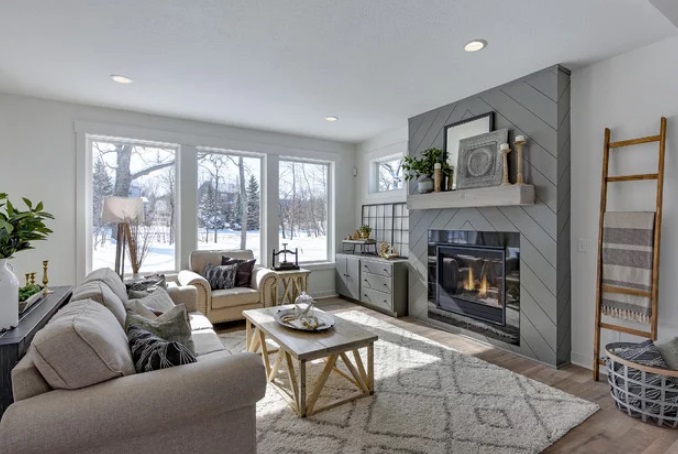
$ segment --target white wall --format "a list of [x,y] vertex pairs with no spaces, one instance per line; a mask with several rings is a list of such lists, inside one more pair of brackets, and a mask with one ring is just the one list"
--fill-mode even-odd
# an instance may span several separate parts
[[[55,231],[47,241],[35,244],[37,250],[20,252],[13,263],[20,277],[26,272],[40,270],[40,260],[50,259],[50,281],[55,284],[71,284],[80,281],[77,263],[85,260],[81,253],[76,253],[77,226],[83,223],[77,209],[77,137],[74,128],[102,128],[112,131],[134,131],[134,135],[148,135],[180,138],[187,149],[200,145],[265,153],[270,156],[269,165],[280,155],[310,157],[333,160],[335,164],[335,247],[340,247],[341,233],[354,228],[353,216],[341,215],[354,211],[354,188],[352,171],[355,164],[355,146],[350,144],[283,134],[178,119],[111,109],[44,100],[29,97],[0,94],[0,192],[8,192],[13,200],[25,196],[35,201],[44,200],[46,210],[54,214],[57,219],[49,225]],[[316,266],[311,277],[311,291],[314,295],[323,296],[334,294],[334,271],[332,265]],[[270,178],[266,182],[267,197],[273,197],[277,192],[277,183]],[[194,238],[185,238],[180,250],[190,252]],[[273,210],[273,216],[265,221],[270,228],[277,225],[277,210]],[[180,188],[185,191],[180,195],[185,206],[193,189]],[[141,139],[152,139],[152,137],[130,137]],[[99,129],[91,133],[104,133]],[[187,257],[182,258],[185,267]]]
[[[668,118],[660,276],[659,327],[658,335],[660,339],[678,335],[678,281],[675,277],[678,270],[678,208],[675,203],[678,192],[678,86],[675,79],[678,73],[678,37],[572,71],[572,88],[572,193],[571,197],[572,217],[572,362],[590,368],[593,360],[593,345],[597,243],[604,127],[610,127],[613,141],[657,134],[659,130],[659,120],[662,115]],[[655,182],[636,182],[632,183],[613,183],[610,187],[608,210],[654,210],[655,196]],[[611,172],[624,173],[655,173],[657,164],[657,143],[612,151]],[[601,344],[630,337],[604,331]],[[586,239],[587,252],[577,252],[578,239]]]
[[[378,193],[370,191],[370,175],[374,172],[370,164],[377,159],[399,153],[408,154],[408,131],[407,120],[404,125],[399,128],[385,132],[357,145],[356,158],[357,177],[356,182],[356,201],[355,205],[356,215],[355,226],[361,225],[361,206],[365,204],[406,202],[406,189]],[[353,231],[344,232],[344,237]]]

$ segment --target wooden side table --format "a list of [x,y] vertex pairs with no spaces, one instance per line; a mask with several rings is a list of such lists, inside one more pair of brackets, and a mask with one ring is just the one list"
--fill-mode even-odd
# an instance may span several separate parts
[[29,307],[20,317],[18,326],[11,330],[6,331],[0,334],[0,417],[7,407],[13,403],[11,376],[11,371],[19,360],[24,356],[36,332],[45,326],[54,314],[69,301],[72,294],[72,288],[68,285],[58,287],[50,287],[53,293],[48,294],[45,298]]
[[[276,283],[274,287],[274,297],[275,305],[293,304],[298,296],[303,292],[308,292],[309,277],[312,271],[305,269],[298,269],[300,270],[279,271],[275,271],[277,276]],[[282,297],[279,299],[279,286],[282,282]]]

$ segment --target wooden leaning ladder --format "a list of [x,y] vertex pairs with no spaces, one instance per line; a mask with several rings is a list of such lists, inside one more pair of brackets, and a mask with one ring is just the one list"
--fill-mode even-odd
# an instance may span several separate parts
[[[615,142],[610,142],[610,129],[605,128],[605,138],[602,173],[600,214],[598,244],[596,309],[595,317],[593,381],[599,381],[599,367],[605,363],[600,359],[600,335],[602,329],[606,329],[656,340],[657,334],[658,288],[662,212],[666,124],[666,118],[662,117],[660,123],[660,133],[657,135]],[[646,180],[657,180],[652,273],[652,288],[650,292],[601,284],[603,264],[602,262],[604,215],[607,205],[607,193],[608,183],[619,182],[642,181]],[[645,331],[614,324],[605,323],[601,321],[602,292],[616,293],[647,297],[651,298],[651,316],[650,321],[651,331]],[[648,143],[659,142],[658,173],[615,176],[608,176],[610,149]]]

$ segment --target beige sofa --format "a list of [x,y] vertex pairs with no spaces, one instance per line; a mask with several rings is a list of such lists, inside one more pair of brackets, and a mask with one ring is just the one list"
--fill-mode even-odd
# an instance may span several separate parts
[[112,370],[115,378],[78,389],[53,389],[39,370],[45,371],[42,345],[59,353],[56,359],[77,354],[73,344],[81,344],[81,354],[76,358],[77,370],[67,371],[71,376],[85,378],[93,373],[90,364],[102,359],[87,351],[89,343],[82,333],[82,324],[94,325],[101,338],[116,339],[123,344],[122,350],[116,343],[120,356],[129,355],[124,350],[126,338],[119,319],[124,310],[125,287],[112,270],[96,270],[75,291],[70,303],[58,312],[49,323],[70,328],[71,319],[73,327],[68,335],[77,341],[61,346],[56,336],[46,342],[37,335],[27,354],[12,371],[12,383],[15,402],[5,412],[0,423],[0,451],[10,453],[110,453],[133,452],[156,453],[195,452],[223,452],[256,453],[256,402],[264,396],[266,386],[265,373],[260,357],[251,353],[231,354],[226,351],[208,319],[197,310],[198,293],[196,288],[172,285],[168,290],[175,303],[185,304],[189,311],[197,362],[158,371],[139,373],[127,370]]
[[198,291],[198,309],[205,314],[212,323],[217,323],[243,319],[242,311],[257,308],[266,307],[274,305],[274,295],[277,276],[275,272],[259,266],[255,266],[249,287],[236,287],[232,289],[212,290],[207,280],[202,276],[204,268],[208,264],[220,265],[223,256],[246,260],[252,260],[254,256],[252,250],[217,250],[213,251],[195,251],[190,254],[189,261],[189,270],[184,270],[179,273],[178,280],[182,286],[194,286]]

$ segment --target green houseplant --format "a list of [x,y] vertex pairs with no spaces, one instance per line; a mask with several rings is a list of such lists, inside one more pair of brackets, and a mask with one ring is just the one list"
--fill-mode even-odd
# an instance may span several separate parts
[[440,161],[443,153],[441,149],[433,147],[425,150],[421,153],[422,157],[420,158],[409,156],[404,157],[402,166],[406,181],[409,181],[414,178],[418,179],[418,189],[419,193],[425,193],[433,191],[433,184],[431,177],[434,171],[434,165]]
[[358,229],[363,239],[368,239],[372,231],[372,228],[368,225],[362,225]]
[[15,207],[8,198],[7,194],[0,192],[0,329],[8,329],[14,327],[18,324],[19,281],[9,265],[9,259],[13,258],[15,253],[24,250],[33,249],[32,242],[43,240],[52,232],[43,222],[47,219],[54,219],[51,214],[43,211],[43,203],[41,202],[34,206],[28,198],[22,198],[27,209],[21,210]]

